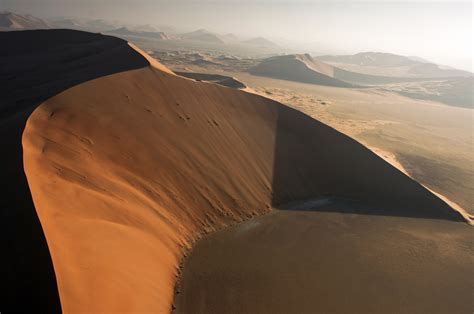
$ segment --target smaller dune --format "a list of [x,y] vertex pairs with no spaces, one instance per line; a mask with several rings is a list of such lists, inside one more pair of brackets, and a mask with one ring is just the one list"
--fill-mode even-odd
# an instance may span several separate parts
[[[259,64],[249,69],[249,73],[256,75],[310,84],[340,87],[360,87],[366,85],[378,85],[399,83],[406,82],[414,82],[430,80],[436,80],[434,73],[431,78],[426,76],[430,69],[429,65],[422,65],[429,68],[424,70],[426,75],[419,77],[414,77],[413,75],[399,76],[393,76],[376,75],[352,71],[321,61],[329,58],[319,57],[316,59],[307,54],[295,54],[293,55],[287,55],[272,57],[265,59]],[[442,72],[446,74],[452,72]],[[330,58],[328,60],[335,60]]]
[[322,62],[313,59],[310,55],[305,54],[303,55],[289,55],[273,57],[264,60],[256,66],[249,69],[249,73],[256,75],[304,83],[330,86],[341,87],[352,87],[352,84],[334,78],[334,72],[333,67]]

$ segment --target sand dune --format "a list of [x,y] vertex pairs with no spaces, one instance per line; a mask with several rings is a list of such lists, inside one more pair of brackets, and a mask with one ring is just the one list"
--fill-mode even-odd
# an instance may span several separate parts
[[144,311],[165,312],[171,309],[173,290],[179,262],[184,250],[205,233],[270,211],[271,207],[287,201],[328,194],[362,200],[380,207],[376,211],[366,213],[378,215],[409,216],[463,221],[462,217],[425,189],[353,140],[297,111],[265,98],[233,89],[191,80],[172,75],[161,66],[145,68],[112,75],[81,84],[46,101],[30,116],[23,135],[24,165],[36,208],[48,242],[56,274],[63,311]]
[[[101,78],[69,90],[43,104],[30,118],[24,133],[25,167],[37,209],[50,246],[64,311],[168,311],[171,305],[174,280],[182,250],[201,234],[232,222],[269,210],[273,119],[275,115],[267,105],[269,100],[211,84],[196,82],[149,68]],[[74,99],[82,99],[83,105],[76,107]]]
[[[328,57],[313,58],[308,54],[300,54],[298,55],[288,55],[272,57],[265,59],[259,64],[253,67],[248,70],[251,74],[304,83],[340,87],[356,87],[356,85],[375,85],[406,82],[414,82],[426,80],[435,80],[440,77],[429,77],[426,75],[418,77],[409,75],[403,76],[393,76],[375,75],[347,70],[320,60],[332,59]],[[446,77],[450,73],[446,72]]]
[[0,262],[2,273],[0,300],[2,311],[27,312],[32,308],[45,313],[59,313],[59,299],[50,256],[40,224],[33,204],[23,168],[21,137],[27,119],[31,112],[45,100],[68,88],[85,81],[118,72],[146,66],[148,62],[139,54],[130,48],[125,41],[112,37],[75,31],[50,30],[42,31],[0,32],[0,42],[9,44],[0,50],[0,130],[1,164],[0,189],[1,193],[0,204],[0,229],[3,257]]
[[[19,281],[7,280],[3,285],[13,287],[11,294],[19,305],[22,299],[54,301],[53,275],[47,272],[44,243],[37,239],[42,236],[33,211],[38,213],[54,266],[63,312],[146,312],[167,312],[172,308],[173,290],[182,253],[205,234],[247,219],[270,212],[272,207],[284,202],[327,195],[349,198],[367,203],[377,208],[359,213],[375,215],[419,217],[460,222],[464,219],[438,198],[355,141],[299,112],[274,101],[238,90],[179,77],[137,49],[121,40],[101,35],[70,31],[6,33],[12,49],[1,56],[3,64],[11,64],[1,81],[15,83],[5,87],[7,104],[2,110],[4,134],[5,147],[17,147],[4,165],[20,181],[3,180],[2,191],[10,207],[3,207],[2,231],[5,239],[29,230],[25,227],[16,231],[14,221],[27,216],[28,226],[37,226],[33,237],[14,236],[11,242],[21,249],[28,248],[26,255],[7,251],[12,260],[2,261],[2,269],[9,269],[25,256],[34,263],[16,271]],[[37,271],[47,278],[22,294],[15,289],[22,287],[24,273]],[[29,117],[23,133],[23,161],[19,144],[11,134],[20,134],[26,117],[42,101],[64,89],[79,83],[42,103]],[[17,207],[16,199],[28,199],[30,189],[34,202]],[[38,307],[52,313],[57,310],[38,301]],[[31,65],[14,61],[29,55]],[[33,83],[38,89],[29,94],[24,91]],[[20,173],[25,170],[29,187]],[[26,69],[29,77],[18,77]],[[37,296],[27,295],[39,291],[43,292]]]
[[341,87],[351,87],[352,85],[346,82],[334,78],[334,74],[333,67],[322,62],[315,61],[309,55],[305,54],[306,55],[289,55],[273,57],[264,60],[256,66],[249,69],[250,74],[265,76],[299,82],[313,84]]

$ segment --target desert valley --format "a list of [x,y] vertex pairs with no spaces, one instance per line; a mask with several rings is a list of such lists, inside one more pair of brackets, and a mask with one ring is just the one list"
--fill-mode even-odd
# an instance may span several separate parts
[[474,220],[473,73],[420,58],[387,52],[366,51],[349,54],[320,54],[256,33],[248,35],[199,29],[183,31],[171,26],[144,24],[65,16],[48,18],[0,11],[0,79],[1,189],[2,275],[0,312],[92,313],[473,313]]

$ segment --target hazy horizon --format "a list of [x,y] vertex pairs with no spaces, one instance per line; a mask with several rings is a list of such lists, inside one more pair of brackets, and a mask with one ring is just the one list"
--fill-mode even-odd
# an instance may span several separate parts
[[48,0],[0,0],[0,9],[47,18],[64,16],[111,20],[134,24],[169,25],[183,31],[188,31],[203,28],[220,33],[233,33],[245,37],[263,36],[301,52],[343,54],[351,54],[366,51],[377,51],[419,57],[438,63],[466,70],[473,71],[472,52],[472,2],[395,2],[385,1],[379,2],[341,1],[337,2],[305,1],[230,1],[200,1],[104,0],[100,1]]

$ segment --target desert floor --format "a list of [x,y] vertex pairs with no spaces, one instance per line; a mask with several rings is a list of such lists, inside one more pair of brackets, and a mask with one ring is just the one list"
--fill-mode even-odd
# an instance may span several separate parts
[[307,204],[296,204],[285,210],[278,210],[206,237],[197,243],[185,261],[180,282],[175,290],[175,313],[470,313],[472,309],[470,298],[474,283],[467,274],[471,273],[473,241],[470,235],[471,227],[466,224],[439,220],[354,214],[346,212],[362,206],[345,201],[325,199],[314,202],[309,211]]

